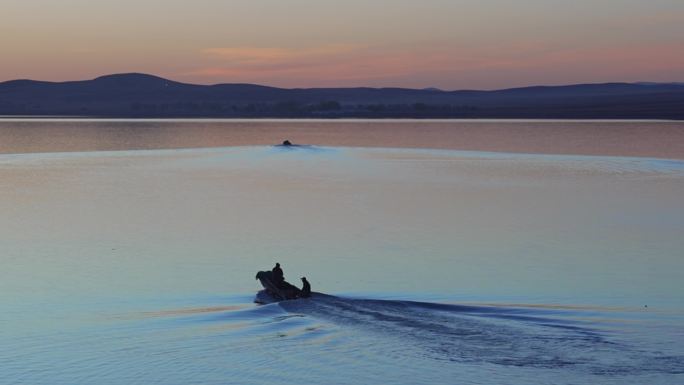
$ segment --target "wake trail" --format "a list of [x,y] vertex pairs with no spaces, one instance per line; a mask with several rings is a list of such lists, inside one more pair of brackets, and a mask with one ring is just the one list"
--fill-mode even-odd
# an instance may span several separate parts
[[510,366],[545,368],[569,368],[602,375],[617,375],[659,373],[679,374],[684,373],[684,356],[673,356],[616,341],[588,321],[579,321],[568,317],[556,310],[442,304],[408,301],[341,298],[316,293],[312,299],[279,302],[278,306],[288,312],[324,320],[342,327],[349,327],[384,339],[396,340],[397,345],[409,347],[405,352],[437,360],[476,363],[487,363]]

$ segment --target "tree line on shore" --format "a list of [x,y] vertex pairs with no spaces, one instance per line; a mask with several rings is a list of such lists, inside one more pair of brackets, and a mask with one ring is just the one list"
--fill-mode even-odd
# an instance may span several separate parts
[[295,101],[282,101],[270,103],[250,103],[240,104],[213,102],[185,102],[167,103],[133,102],[126,105],[106,106],[95,105],[86,107],[75,108],[63,107],[58,110],[54,108],[44,108],[39,104],[28,104],[0,103],[0,115],[41,115],[58,114],[115,116],[119,115],[134,116],[205,116],[228,117],[390,117],[460,117],[476,111],[477,107],[442,104],[412,103],[401,103],[387,104],[383,103],[361,104],[343,104],[337,101],[332,100],[315,103],[303,103]]

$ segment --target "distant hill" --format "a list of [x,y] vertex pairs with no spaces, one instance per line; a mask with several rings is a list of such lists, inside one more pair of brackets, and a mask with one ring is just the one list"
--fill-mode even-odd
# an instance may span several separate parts
[[684,119],[684,83],[614,83],[559,86],[539,86],[488,91],[467,90],[447,91],[432,88],[424,89],[390,88],[303,88],[287,89],[248,84],[199,85],[182,83],[150,75],[133,73],[109,75],[86,81],[52,82],[25,80],[15,80],[0,83],[0,115],[118,117],[224,117],[247,118],[269,117],[294,118],[492,118],[653,119]]

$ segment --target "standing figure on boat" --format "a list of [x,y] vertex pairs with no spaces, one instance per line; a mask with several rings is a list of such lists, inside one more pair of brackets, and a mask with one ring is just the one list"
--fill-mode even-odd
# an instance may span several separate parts
[[284,281],[284,274],[282,269],[281,268],[279,263],[276,263],[275,267],[272,270],[272,272],[273,280],[275,284],[281,286]]

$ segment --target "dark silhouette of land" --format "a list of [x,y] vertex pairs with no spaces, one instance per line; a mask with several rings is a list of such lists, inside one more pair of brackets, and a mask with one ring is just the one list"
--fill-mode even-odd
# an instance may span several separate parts
[[25,80],[15,80],[0,83],[0,115],[113,117],[128,118],[220,117],[229,118],[544,118],[567,119],[684,119],[684,83],[614,83],[559,86],[539,86],[488,91],[467,90],[445,91],[433,89],[379,88],[329,88],[287,89],[248,84],[195,85],[177,82],[146,74],[117,74],[84,81],[52,82]]

